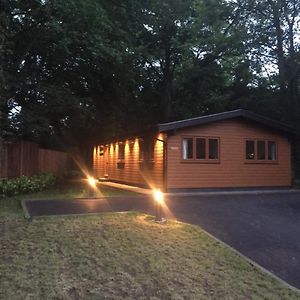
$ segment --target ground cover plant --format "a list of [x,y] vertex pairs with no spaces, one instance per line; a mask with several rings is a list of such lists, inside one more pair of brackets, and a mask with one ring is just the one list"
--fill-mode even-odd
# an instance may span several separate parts
[[212,238],[196,226],[170,221],[164,225],[159,225],[154,222],[152,217],[135,213],[109,213],[95,216],[73,217],[52,217],[35,219],[31,222],[19,217],[5,216],[0,219],[1,234],[0,239],[0,299],[299,299],[299,295],[260,270],[252,266],[229,249]]
[[10,196],[41,191],[47,189],[55,184],[56,178],[53,174],[49,173],[47,174],[37,175],[29,177],[27,176],[22,176],[18,178],[12,179],[4,179],[0,180],[0,196],[4,197],[6,196]]

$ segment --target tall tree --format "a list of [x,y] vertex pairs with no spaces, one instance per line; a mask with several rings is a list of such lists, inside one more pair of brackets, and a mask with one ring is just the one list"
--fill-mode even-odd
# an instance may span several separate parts
[[152,76],[151,80],[155,88],[153,97],[159,100],[159,106],[164,113],[159,118],[164,121],[172,119],[179,115],[185,115],[175,109],[183,106],[176,104],[179,99],[175,100],[178,88],[177,83],[181,82],[183,74],[188,74],[189,69],[192,73],[194,68],[203,68],[203,71],[209,64],[213,68],[216,63],[221,64],[223,58],[241,54],[243,46],[242,41],[244,35],[240,13],[243,12],[235,5],[229,4],[225,1],[219,0],[208,1],[196,0],[185,1],[181,0],[171,1],[162,1],[150,0],[143,3],[141,8],[140,19],[137,19],[141,29],[138,33],[137,45],[140,52],[140,61],[141,67],[145,69],[147,76]]
[[300,13],[300,5],[299,1],[293,0],[268,0],[260,1],[253,0],[249,1],[240,1],[248,13],[248,27],[249,37],[252,41],[250,55],[252,59],[258,62],[261,69],[265,75],[269,73],[271,78],[275,76],[277,83],[271,80],[269,85],[276,83],[278,90],[278,97],[280,97],[281,105],[280,111],[284,111],[283,120],[295,126],[300,126],[299,120],[300,108],[300,97],[299,88],[300,66],[299,62],[300,50],[300,45],[299,41],[300,27],[299,23]]

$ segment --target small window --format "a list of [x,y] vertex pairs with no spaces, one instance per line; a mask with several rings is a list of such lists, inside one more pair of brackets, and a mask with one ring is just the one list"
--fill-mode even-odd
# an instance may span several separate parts
[[272,161],[276,160],[277,153],[275,152],[277,152],[276,147],[276,143],[273,141],[268,141],[268,160]]
[[184,138],[182,142],[183,150],[183,159],[193,159],[193,138]]
[[117,169],[124,169],[125,167],[125,163],[123,162],[118,162],[117,165]]
[[145,151],[144,140],[139,140],[139,159],[140,161],[144,160],[145,156]]
[[246,159],[249,160],[254,160],[255,158],[255,153],[254,151],[255,147],[255,143],[256,142],[247,140],[246,143]]
[[209,159],[218,159],[218,139],[209,139]]
[[266,159],[265,154],[265,141],[257,141],[257,159],[260,160],[264,160]]
[[203,138],[196,138],[196,159],[205,159],[206,155],[206,146],[205,139]]
[[125,145],[124,143],[120,143],[119,145],[118,158],[120,160],[124,160],[125,158]]
[[99,149],[99,156],[103,156],[104,154],[104,147],[102,144]]
[[152,161],[154,160],[155,144],[154,140],[151,140],[149,143],[148,152],[149,150],[149,160]]

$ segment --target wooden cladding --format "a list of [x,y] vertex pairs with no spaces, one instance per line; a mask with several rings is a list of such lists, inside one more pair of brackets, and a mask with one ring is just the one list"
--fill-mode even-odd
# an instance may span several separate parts
[[[129,184],[143,186],[148,186],[162,188],[163,184],[164,156],[164,143],[156,139],[158,137],[146,137],[142,139],[127,140],[106,145],[102,145],[103,149],[103,156],[96,155],[101,146],[96,146],[94,149],[93,161],[94,175],[99,178],[106,177],[113,181],[122,182]],[[124,152],[124,156],[119,152]]]
[[[253,122],[240,119],[232,119],[181,129],[174,134],[168,137],[167,160],[167,184],[169,189],[204,188],[241,187],[278,186],[291,186],[291,153],[290,144],[287,137],[274,130],[267,129]],[[218,163],[197,163],[197,156],[204,158],[203,150],[205,147],[205,158],[203,162],[207,161],[209,156],[208,142],[207,138],[218,138]],[[264,141],[264,146],[260,143],[254,143],[254,161],[258,161],[256,152],[260,154],[261,161],[266,163],[246,163],[251,160],[246,160],[246,140],[251,141]],[[193,142],[193,151],[190,155],[190,159],[184,160],[182,150],[183,138],[191,138]],[[199,150],[197,155],[195,138],[202,138],[205,137],[205,142],[199,139],[198,146]],[[182,163],[185,161],[191,161],[191,163]],[[268,157],[273,158],[268,161]],[[273,160],[275,154],[276,159]],[[265,160],[261,159],[265,156]]]

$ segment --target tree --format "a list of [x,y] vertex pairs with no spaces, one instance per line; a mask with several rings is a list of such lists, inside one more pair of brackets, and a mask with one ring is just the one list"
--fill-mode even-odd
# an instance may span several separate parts
[[[249,15],[248,22],[248,28],[249,36],[252,41],[250,53],[250,57],[257,62],[263,72],[268,74],[270,78],[270,85],[275,83],[278,91],[277,95],[280,97],[281,105],[280,111],[284,111],[283,120],[294,126],[300,126],[299,120],[300,106],[299,80],[300,74],[299,55],[300,57],[300,45],[298,38],[300,31],[299,23],[300,11],[300,5],[299,1],[293,0],[269,0],[259,1],[253,0],[251,1],[244,1],[242,5]],[[276,82],[272,81],[272,77],[276,77]],[[276,96],[276,87],[274,92]]]
[[139,50],[140,60],[140,67],[144,69],[146,78],[152,83],[152,89],[145,89],[146,93],[152,90],[152,98],[157,100],[157,106],[164,113],[158,118],[162,121],[168,121],[186,113],[175,110],[185,106],[175,102],[182,101],[175,96],[182,87],[177,86],[184,81],[184,76],[197,69],[206,70],[210,64],[213,70],[217,64],[222,64],[223,58],[241,55],[243,48],[242,40],[245,34],[240,16],[241,11],[234,5],[230,5],[225,2],[217,0],[209,1],[194,0],[186,1],[181,0],[171,1],[144,1],[138,20],[139,28],[136,48]]

